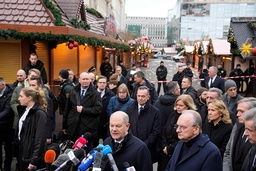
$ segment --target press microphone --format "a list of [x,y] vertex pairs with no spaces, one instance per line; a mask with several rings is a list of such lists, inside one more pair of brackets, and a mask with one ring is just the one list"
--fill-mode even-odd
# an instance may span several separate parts
[[100,149],[97,149],[97,153],[96,151],[93,164],[93,168],[92,171],[101,171],[101,164],[103,156],[102,152],[100,152]]
[[74,144],[73,148],[75,149],[84,148],[84,147],[88,141],[88,139],[90,139],[92,135],[90,134],[92,133],[86,132],[85,134],[78,138]]
[[[96,150],[92,150],[88,153],[91,154],[86,158],[84,158],[78,168],[79,171],[86,171],[90,166],[94,160],[96,152],[97,152]],[[99,149],[103,149],[104,147],[104,145],[100,144],[96,147]]]
[[119,171],[117,167],[116,163],[112,155],[112,150],[110,146],[109,145],[105,145],[103,149],[103,154],[106,154],[107,156],[113,171]]
[[62,164],[66,161],[70,159],[69,158],[68,154],[64,153],[60,155],[59,155],[57,159],[53,162],[50,168],[50,170],[55,170],[56,169]]
[[52,164],[50,168],[50,170],[55,170],[56,169],[62,164],[66,161],[69,160],[69,157],[67,153],[73,150],[74,149],[67,148],[69,149],[67,149],[61,154],[60,154],[57,158]]
[[125,168],[125,170],[123,171],[136,171],[134,167],[135,166],[129,166],[131,165],[127,162],[124,162],[123,164]]
[[44,156],[44,160],[46,164],[46,170],[49,171],[50,169],[51,164],[53,163],[56,157],[56,154],[54,150],[47,150]]
[[68,160],[67,160],[58,167],[55,171],[65,171],[69,169],[72,165],[77,165],[80,161],[80,160],[84,155],[84,150],[82,149],[76,149],[76,150],[68,152],[68,154],[67,154],[69,158]]

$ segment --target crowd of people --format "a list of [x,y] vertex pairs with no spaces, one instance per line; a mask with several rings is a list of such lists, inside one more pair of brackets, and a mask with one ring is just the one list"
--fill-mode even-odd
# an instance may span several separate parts
[[[212,66],[204,69],[201,76],[201,87],[196,90],[192,84],[193,72],[189,63],[185,69],[179,67],[171,82],[166,81],[168,70],[162,60],[156,71],[156,76],[159,82],[157,88],[146,78],[145,74],[134,66],[128,71],[122,61],[113,69],[106,56],[100,68],[101,76],[96,75],[97,69],[93,66],[86,72],[81,72],[77,79],[71,69],[63,69],[59,71],[60,84],[59,93],[56,97],[47,85],[47,78],[42,62],[38,60],[37,55],[32,53],[25,68],[17,71],[17,81],[11,85],[6,84],[5,79],[0,76],[0,171],[7,171],[15,170],[11,166],[13,158],[17,159],[15,171],[38,170],[46,167],[44,156],[45,152],[56,140],[54,136],[56,110],[63,117],[61,138],[57,142],[74,141],[86,133],[90,132],[91,136],[86,145],[86,154],[97,147],[101,138],[104,145],[109,145],[113,152],[113,157],[119,170],[125,170],[123,163],[127,162],[138,171],[152,171],[154,163],[158,162],[158,171],[190,170],[227,171],[254,170],[256,166],[255,158],[256,154],[255,146],[256,142],[256,97],[244,97],[238,94],[239,85],[237,80],[230,79],[224,80],[226,73],[220,64],[218,67]],[[112,170],[110,162],[103,155],[102,170],[108,171]],[[238,65],[229,75],[238,74],[241,66]],[[163,83],[164,94],[160,96],[161,84]],[[2,146],[4,146],[5,157],[3,158]],[[250,65],[250,72],[254,66]]]

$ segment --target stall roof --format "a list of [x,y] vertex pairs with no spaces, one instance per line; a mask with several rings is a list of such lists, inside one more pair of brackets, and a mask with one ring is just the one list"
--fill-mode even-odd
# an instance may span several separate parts
[[215,56],[216,55],[231,55],[230,48],[230,43],[226,41],[228,40],[212,40],[212,43]]
[[164,52],[168,54],[177,54],[177,50],[173,47],[166,47],[165,49],[164,47]]
[[189,46],[185,45],[185,51],[188,53],[192,53],[194,49],[194,46]]

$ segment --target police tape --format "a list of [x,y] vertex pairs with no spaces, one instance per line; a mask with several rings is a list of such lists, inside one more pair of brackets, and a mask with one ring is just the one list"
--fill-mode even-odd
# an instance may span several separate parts
[[[251,75],[249,76],[239,76],[225,77],[220,77],[225,80],[227,79],[231,79],[244,78],[256,78],[256,75]],[[174,81],[172,80],[168,80],[170,81],[165,80],[167,81],[149,81],[152,83],[166,83]],[[205,79],[196,78],[192,78],[192,81],[201,81]]]

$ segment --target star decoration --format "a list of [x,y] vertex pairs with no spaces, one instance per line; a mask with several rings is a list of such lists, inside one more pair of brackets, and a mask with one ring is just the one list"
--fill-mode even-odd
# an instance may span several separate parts
[[251,54],[252,48],[252,44],[251,43],[247,44],[243,43],[242,46],[242,48],[238,48],[242,51],[241,53],[242,55],[249,56]]

